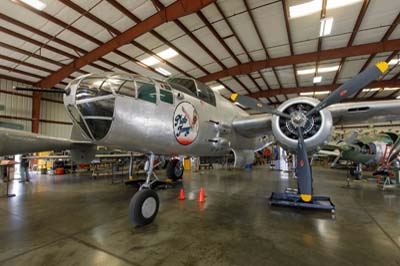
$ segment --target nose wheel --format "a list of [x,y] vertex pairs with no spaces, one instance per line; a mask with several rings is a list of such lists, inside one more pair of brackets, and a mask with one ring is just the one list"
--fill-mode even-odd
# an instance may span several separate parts
[[159,206],[159,198],[157,194],[154,190],[148,189],[142,189],[137,192],[132,198],[129,205],[128,211],[130,220],[137,225],[146,225],[151,223],[155,218],[158,212]]
[[128,210],[128,214],[130,219],[134,224],[139,225],[145,225],[151,223],[155,218],[158,212],[159,206],[159,198],[156,192],[151,189],[151,185],[158,180],[158,178],[153,171],[154,167],[154,163],[155,157],[153,153],[149,157],[147,169],[147,175],[145,183],[142,184],[139,189],[132,198],[129,205]]

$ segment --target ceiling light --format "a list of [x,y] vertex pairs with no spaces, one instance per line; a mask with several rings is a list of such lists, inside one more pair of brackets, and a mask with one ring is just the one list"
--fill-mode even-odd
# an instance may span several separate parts
[[[175,49],[169,48],[165,50],[158,53],[156,54],[160,57],[164,59],[169,59],[179,54],[174,50]],[[160,63],[160,60],[152,56],[149,57],[140,61],[147,66],[151,66]]]
[[[314,1],[305,2],[307,3],[291,6],[289,8],[289,12],[290,18],[294,18],[306,16],[315,13],[320,12],[322,9],[322,0],[312,0]],[[345,6],[354,4],[363,0],[327,0],[326,10],[327,9],[332,9],[339,8]]]
[[294,18],[306,16],[313,13],[319,12],[322,8],[322,0],[312,0],[314,1],[305,2],[307,3],[291,6],[290,5],[289,10],[290,18]]
[[299,94],[302,96],[309,96],[314,94],[314,92],[303,92]]
[[328,0],[326,8],[328,9],[332,9],[341,7],[354,4],[363,0]]
[[380,90],[380,88],[366,88],[361,91],[363,92],[374,92]]
[[328,94],[331,92],[329,91],[317,91],[316,90],[315,95],[321,95]]
[[322,67],[318,68],[318,73],[323,73],[337,71],[339,69],[339,65],[335,66],[327,67]]
[[155,70],[165,76],[170,76],[171,74],[170,72],[160,67],[156,67],[158,68],[155,68]]
[[175,49],[169,48],[161,52],[157,53],[157,55],[164,59],[168,59],[174,57],[179,54],[174,50]]
[[152,56],[150,57],[149,57],[145,59],[141,60],[142,63],[148,66],[150,66],[154,65],[158,63],[160,63],[160,61],[154,57]]
[[330,34],[332,30],[333,22],[333,17],[331,17],[327,18],[321,19],[320,24],[320,36],[325,36]]
[[307,69],[297,70],[297,74],[300,75],[314,74],[315,72],[315,68],[309,68],[311,69]]
[[210,88],[215,91],[221,90],[225,88],[223,85],[217,85]]
[[400,95],[396,97],[396,99],[400,99]]
[[36,9],[41,11],[42,10],[47,6],[46,4],[39,0],[22,0],[20,1]]
[[398,64],[400,60],[398,59],[394,59],[390,60],[388,64],[390,65],[394,65]]
[[[318,73],[324,73],[336,71],[339,69],[339,65],[335,66],[327,67],[319,67],[318,69]],[[298,70],[297,73],[298,75],[302,75],[313,74],[315,73],[315,68],[308,68],[310,69],[306,69]]]
[[322,76],[315,76],[313,79],[313,83],[320,83],[322,80]]
[[396,87],[392,88],[384,88],[384,91],[395,91],[400,89],[400,88]]
[[321,95],[328,94],[331,92],[329,91],[317,91],[313,92],[304,92],[300,93],[301,96],[305,96],[316,95]]

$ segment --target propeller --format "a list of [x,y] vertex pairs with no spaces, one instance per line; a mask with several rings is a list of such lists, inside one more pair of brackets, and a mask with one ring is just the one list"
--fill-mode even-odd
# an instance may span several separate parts
[[269,113],[284,117],[290,119],[290,115],[281,112],[264,103],[261,102],[253,98],[241,95],[235,93],[233,94],[232,94],[230,98],[233,102],[237,102],[242,105],[257,111],[265,113]]
[[[304,127],[312,116],[314,114],[333,104],[337,103],[353,95],[358,92],[370,83],[375,80],[388,69],[388,63],[384,62],[380,62],[368,68],[340,86],[326,98],[309,111],[294,109],[288,109],[289,113],[290,114],[281,112],[268,105],[250,97],[236,94],[237,93],[231,95],[231,100],[254,110],[279,116],[290,120],[290,123],[298,130],[294,132],[297,133],[298,144],[297,149],[297,156],[296,175],[298,179],[298,186],[301,199],[305,202],[310,202],[312,199],[312,174],[304,139]],[[400,138],[399,140],[396,147],[399,152],[400,150]]]
[[46,89],[38,88],[34,88],[18,87],[14,87],[12,88],[18,91],[24,91],[39,92],[56,93],[62,94],[66,93],[66,90],[57,88]]
[[301,199],[306,202],[311,201],[312,189],[312,176],[311,169],[305,144],[303,134],[303,127],[297,127],[298,137],[297,158],[297,162],[295,171],[297,179],[298,185],[299,190],[301,194]]
[[400,138],[399,136],[393,145],[387,158],[387,163],[389,164],[397,158],[397,156],[400,152]]
[[380,62],[375,65],[368,68],[351,79],[343,84],[327,97],[323,100],[308,113],[307,116],[319,111],[331,105],[339,102],[345,99],[350,97],[361,90],[370,83],[375,80],[383,73],[387,70],[388,66],[387,62]]

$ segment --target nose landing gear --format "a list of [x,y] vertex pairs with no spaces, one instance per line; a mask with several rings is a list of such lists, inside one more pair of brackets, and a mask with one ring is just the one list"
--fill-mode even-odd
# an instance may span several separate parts
[[155,218],[158,212],[159,206],[159,198],[156,192],[151,189],[151,185],[158,180],[158,178],[153,171],[155,155],[151,154],[149,158],[148,165],[146,181],[141,185],[139,189],[132,198],[129,205],[128,210],[128,214],[130,219],[134,224],[139,225],[145,225],[151,223]]
[[130,220],[137,225],[146,225],[151,223],[155,218],[158,212],[159,206],[159,199],[157,193],[153,190],[148,188],[144,188],[146,189],[139,190],[132,198],[129,205],[128,211]]

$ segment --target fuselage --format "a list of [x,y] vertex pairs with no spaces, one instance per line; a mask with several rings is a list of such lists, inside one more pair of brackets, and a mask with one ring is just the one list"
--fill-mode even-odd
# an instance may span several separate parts
[[248,114],[220,95],[194,79],[186,78],[173,79],[169,82],[163,82],[136,75],[118,74],[111,74],[107,75],[91,75],[83,76],[71,82],[64,97],[64,104],[74,123],[83,133],[88,138],[98,145],[109,146],[126,150],[148,153],[173,155],[220,156],[232,150],[255,150],[264,146],[266,142],[265,138],[256,137],[250,138],[239,135],[231,126],[234,119],[249,115]]

